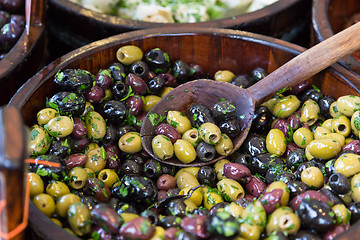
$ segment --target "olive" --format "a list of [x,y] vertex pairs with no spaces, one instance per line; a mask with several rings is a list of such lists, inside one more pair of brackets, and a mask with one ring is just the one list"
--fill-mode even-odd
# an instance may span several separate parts
[[252,70],[250,74],[251,80],[253,84],[259,81],[268,75],[267,71],[264,69],[260,67],[255,68],[253,71]]
[[320,108],[321,115],[326,119],[328,119],[332,118],[330,114],[330,108],[331,104],[335,102],[335,99],[333,97],[329,96],[325,96],[321,98],[318,103]]
[[169,124],[165,123],[161,123],[156,129],[156,134],[159,135],[164,135],[170,139],[172,144],[173,144],[179,139],[181,139],[181,135],[180,134],[174,127]]
[[160,176],[162,175],[162,170],[160,162],[155,160],[156,159],[149,158],[144,164],[143,168],[143,172],[144,176],[149,178],[153,180],[155,180]]
[[360,202],[353,202],[349,204],[348,208],[351,212],[351,218],[350,223],[353,224],[357,222],[360,218]]
[[168,174],[162,174],[157,180],[157,188],[160,190],[168,190],[173,188],[176,187],[176,181],[175,177],[172,176]]
[[105,89],[110,87],[113,82],[113,79],[111,73],[109,69],[100,69],[95,78],[96,85],[100,87],[105,90]]
[[126,124],[127,125],[120,125],[117,129],[118,137],[120,138],[124,135],[129,132],[134,132],[137,130],[134,127]]
[[330,176],[335,173],[335,168],[334,166],[336,159],[334,159],[327,161],[325,164],[325,176]]
[[255,156],[262,153],[266,153],[267,152],[266,147],[266,140],[265,138],[255,134],[249,134],[242,146],[240,151],[241,151],[252,156]]
[[130,203],[118,202],[115,208],[115,210],[119,215],[123,213],[127,213],[138,214],[137,208],[131,204]]
[[139,115],[142,111],[144,104],[142,97],[143,96],[138,95],[134,95],[129,97],[125,100],[126,105],[130,112],[130,114],[134,115],[135,116]]
[[305,162],[307,160],[305,154],[304,150],[302,149],[297,149],[288,155],[286,159],[286,167],[291,170],[294,171],[297,169],[300,164]]
[[180,226],[182,219],[179,217],[171,215],[167,215],[169,216],[165,216],[160,219],[160,226],[161,226],[166,229],[172,227],[176,227],[174,228],[180,227]]
[[290,115],[287,119],[286,121],[287,123],[288,128],[290,128],[292,129],[288,129],[288,133],[290,131],[292,130],[294,132],[296,130],[301,127],[301,124],[299,116],[296,112],[295,114]]
[[207,162],[213,160],[216,154],[216,151],[214,146],[207,143],[203,141],[201,142],[200,142],[196,148],[196,153],[198,158],[202,161]]
[[174,87],[178,86],[178,84],[177,80],[172,74],[168,73],[161,73],[157,75],[159,77],[163,79],[165,83],[166,86],[169,87]]
[[99,104],[96,111],[102,115],[104,119],[107,119],[107,122],[113,124],[117,126],[123,123],[127,118],[127,112],[128,112],[127,108],[125,104],[119,101],[115,100],[108,100],[110,101],[105,101]]
[[152,71],[155,73],[164,73],[168,71],[170,67],[171,66],[169,57],[167,53],[158,48],[155,48],[145,54],[145,60],[147,63],[151,71]]
[[130,154],[126,157],[130,160],[134,160],[137,163],[141,165],[142,165],[146,162],[149,157],[146,152],[140,152],[138,153]]
[[190,70],[190,74],[193,80],[198,79],[207,78],[207,73],[206,73],[204,68],[201,65],[192,63],[190,64],[189,65]]
[[283,194],[283,190],[281,189],[273,189],[272,191],[268,192],[265,193],[260,199],[260,201],[267,215],[273,212],[274,212],[277,207],[280,206],[281,202],[281,198]]
[[253,157],[252,160],[250,168],[251,172],[255,172],[261,174],[259,175],[265,176],[271,164],[273,167],[274,165],[279,164],[280,166],[284,165],[283,160],[275,155],[268,153],[262,153],[264,154],[259,154]]
[[94,223],[99,226],[105,229],[106,229],[107,232],[116,234],[123,223],[125,221],[119,216],[115,210],[104,204],[99,204],[92,210],[90,214],[93,222]]
[[309,98],[310,99],[316,102],[320,102],[319,101],[323,96],[323,95],[320,90],[314,89],[310,89],[306,91],[301,95],[301,98],[300,98],[302,102],[306,102]]
[[209,122],[211,123],[215,123],[211,110],[205,106],[200,104],[194,104],[190,106],[189,113],[189,119],[191,123],[191,125],[195,127],[195,128],[199,128],[202,124]]
[[55,202],[53,198],[48,194],[43,193],[39,193],[41,194],[36,195],[32,200],[36,207],[44,214],[48,217],[50,217],[55,211]]
[[265,176],[265,180],[268,185],[274,181],[278,181],[279,175],[284,172],[284,165],[282,164],[270,164]]
[[122,81],[116,81],[113,85],[111,89],[112,94],[116,100],[121,100],[127,97],[129,93],[129,86],[127,85]]
[[133,63],[132,64],[130,67],[130,72],[137,75],[138,76],[143,79],[147,76],[149,72],[149,68],[147,64],[145,62],[141,61],[137,61]]
[[177,79],[179,83],[184,83],[190,80],[190,69],[189,67],[184,61],[180,60],[176,60],[173,64],[172,69],[172,73]]
[[232,162],[235,163],[241,164],[247,167],[248,169],[250,165],[252,160],[252,156],[248,154],[244,154],[239,152],[240,151],[238,151],[231,155],[233,156]]
[[93,239],[94,238],[105,240],[111,240],[112,238],[112,234],[108,232],[103,228],[97,225],[94,225],[91,230],[90,235]]
[[183,199],[173,199],[175,200],[171,200],[166,206],[165,214],[167,215],[171,215],[179,217],[184,217],[186,214],[186,204],[185,204]]
[[147,210],[142,211],[140,214],[140,216],[144,217],[150,220],[152,224],[157,225],[158,225],[159,221],[159,214],[154,211],[150,210],[147,209]]
[[72,230],[79,236],[83,236],[87,234],[91,231],[91,219],[90,212],[86,206],[82,203],[78,202],[74,202],[69,208],[67,214],[68,221]]
[[71,150],[72,152],[76,152],[84,150],[90,143],[90,142],[89,138],[83,138],[81,139],[75,139],[71,141],[73,143],[69,146],[71,146]]
[[207,166],[201,166],[198,172],[198,180],[200,184],[206,185],[211,187],[215,187],[216,186],[217,178],[216,173],[214,169],[214,168]]
[[79,153],[75,153],[65,158],[66,167],[69,169],[71,169],[77,167],[83,166],[86,162],[87,158],[86,154]]
[[232,84],[241,88],[245,88],[244,89],[249,87],[253,84],[251,84],[251,79],[249,75],[247,74],[236,75],[232,80],[231,83]]
[[236,107],[234,103],[230,100],[225,100],[215,103],[211,110],[215,119],[219,121],[222,121],[233,118],[235,116],[236,112]]
[[224,121],[219,124],[219,129],[220,127],[221,132],[226,134],[232,139],[236,137],[240,134],[241,130],[241,126],[239,121],[236,119],[231,119]]
[[112,145],[116,144],[119,138],[118,135],[117,128],[115,126],[111,125],[107,125],[106,127],[106,131],[105,136],[104,136],[102,141],[104,145]]
[[155,76],[155,77],[148,81],[147,86],[150,94],[155,95],[159,95],[164,89],[166,85],[164,79],[159,76]]
[[44,183],[40,176],[38,174],[34,173],[27,173],[29,186],[30,186],[30,198],[32,198],[36,195],[44,192]]
[[246,190],[252,195],[256,197],[259,197],[265,189],[266,187],[266,185],[260,178],[255,176],[251,176],[250,181],[247,182],[245,186]]
[[324,187],[319,190],[318,191],[325,195],[325,196],[329,198],[332,205],[343,204],[344,204],[344,202],[339,196],[339,195],[328,189]]
[[294,198],[296,196],[305,192],[309,189],[308,185],[300,181],[296,181],[297,180],[293,181],[289,181],[291,182],[287,183],[287,186],[290,191],[290,199]]
[[229,213],[225,211],[219,211],[215,213],[210,215],[206,220],[206,228],[210,235],[214,235],[219,236],[226,238],[231,238],[235,236],[239,233],[240,226],[236,219]]
[[233,179],[237,181],[247,178],[251,176],[251,173],[249,169],[245,166],[241,164],[237,163],[226,163],[224,166],[224,176],[228,178]]
[[4,52],[4,51],[7,52],[12,48],[20,37],[23,31],[23,29],[17,24],[13,22],[9,23],[6,23],[0,30],[0,50]]
[[209,233],[207,231],[205,224],[207,217],[208,216],[202,215],[195,215],[191,216],[186,216],[182,219],[181,224],[181,229],[185,231],[186,232],[194,234],[197,237],[201,239],[205,239],[209,237]]
[[335,215],[331,208],[328,204],[315,199],[310,199],[306,198],[301,201],[299,208],[296,211],[302,222],[307,228],[313,229],[319,232],[324,232],[334,227],[336,222]]
[[[42,155],[35,158],[35,164],[30,164],[30,171],[36,173],[41,176],[45,183],[46,182],[52,180],[59,180],[59,181],[63,180],[64,176],[66,176],[66,169],[64,160],[58,156],[50,155]],[[50,166],[46,164],[36,164],[37,160],[50,162],[51,163],[59,164],[59,167],[55,166]]]
[[113,79],[115,80],[113,81],[124,81],[126,77],[126,75],[124,67],[121,63],[117,62],[116,62],[112,64],[111,64],[109,68],[110,71]]
[[77,139],[80,139],[86,137],[87,130],[86,129],[85,123],[79,118],[73,118],[74,125],[73,130],[71,134],[71,136]]
[[71,149],[73,144],[72,140],[69,138],[61,138],[57,141],[52,141],[52,142],[48,151],[49,155],[54,155],[58,156],[62,158],[66,158],[71,153]]
[[280,173],[277,177],[277,180],[285,183],[286,184],[290,182],[291,181],[297,180],[296,179],[296,178],[294,174],[290,172],[282,172],[284,173]]
[[142,174],[143,170],[143,166],[135,161],[130,159],[126,159],[121,165],[119,171],[119,175],[122,176],[123,176],[127,174],[138,174],[138,175]]
[[134,74],[130,73],[126,76],[125,84],[129,85],[134,92],[140,95],[144,95],[145,94],[147,90],[147,86],[144,80],[138,76]]
[[342,194],[346,194],[350,189],[350,183],[347,177],[340,173],[333,173],[329,178],[328,183],[331,188],[335,193]]
[[195,235],[189,232],[181,231],[180,231],[176,233],[176,238],[175,236],[174,240],[195,240],[198,238]]
[[175,176],[176,170],[175,166],[170,165],[161,163],[161,166],[163,174],[168,174],[172,176]]
[[58,114],[62,115],[77,117],[79,116],[84,112],[85,108],[85,98],[80,94],[78,94],[74,92],[58,92],[58,93],[52,96],[47,102],[47,107],[50,107],[55,109],[60,113]]
[[117,59],[123,64],[126,65],[131,65],[133,62],[141,60],[143,56],[143,54],[142,50],[138,47],[134,45],[126,45],[121,47],[117,50],[116,55]]
[[115,184],[112,189],[112,195],[120,199],[120,201],[125,201],[134,203],[140,205],[144,207],[148,206],[154,202],[157,197],[157,189],[155,184],[148,178],[143,176],[135,175],[124,175],[121,179],[118,185]]
[[321,240],[322,238],[315,232],[314,232],[307,230],[301,230],[295,234],[292,239],[295,240]]
[[61,90],[68,91],[74,91],[80,93],[84,93],[90,89],[93,85],[94,77],[91,73],[85,70],[79,69],[66,69],[66,70],[59,72],[55,75],[54,82],[57,86],[59,86]]
[[315,165],[313,164],[315,163],[308,161],[301,163],[298,167],[295,173],[296,179],[300,179],[299,180],[301,179],[301,175],[304,170]]
[[101,180],[97,178],[88,178],[88,179],[85,185],[84,193],[85,193],[90,196],[92,196],[97,200],[100,202],[108,202],[110,198],[110,191],[109,187],[105,185],[105,183]]
[[152,224],[149,219],[142,217],[138,217],[122,225],[119,231],[119,236],[123,237],[123,239],[149,239],[154,235],[155,231],[155,225]]
[[251,129],[250,131],[254,133],[262,134],[269,131],[271,127],[272,119],[272,114],[270,110],[265,106],[261,106],[257,108],[254,113],[252,122]]

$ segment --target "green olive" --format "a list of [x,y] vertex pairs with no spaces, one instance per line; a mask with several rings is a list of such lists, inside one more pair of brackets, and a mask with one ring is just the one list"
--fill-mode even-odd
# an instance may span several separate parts
[[175,128],[181,135],[185,133],[187,130],[191,129],[191,124],[189,119],[182,113],[178,111],[168,111],[166,120],[168,124],[169,124]]
[[222,159],[218,161],[217,161],[214,166],[214,169],[217,175],[217,179],[220,181],[222,179],[227,178],[224,175],[224,166],[225,164],[230,162],[230,161],[226,159]]
[[180,190],[179,195],[185,195],[189,194],[189,191],[191,191],[191,192],[191,196],[188,198],[197,206],[195,207],[199,207],[201,204],[203,200],[203,193],[201,188],[199,188],[194,191],[192,191],[191,190],[193,188],[187,187],[184,188]]
[[351,124],[349,119],[344,115],[340,115],[338,116],[333,118],[331,128],[332,126],[332,131],[346,137],[351,133]]
[[351,117],[354,113],[356,111],[360,109],[360,97],[352,95],[345,95],[347,96],[342,96],[337,99],[337,108],[339,112],[349,117]]
[[99,147],[99,144],[93,142],[89,144],[88,145],[85,149],[84,153],[87,154],[89,154],[87,153],[91,150]]
[[313,125],[318,119],[320,115],[320,108],[318,104],[314,101],[311,99],[309,99],[302,105],[301,112],[300,120],[303,124],[307,124],[309,126]]
[[360,173],[357,173],[357,174],[353,176],[350,182],[351,186],[351,197],[355,203],[360,201]]
[[241,215],[242,219],[249,219],[249,221],[253,224],[258,226],[262,230],[265,228],[266,224],[266,213],[264,208],[260,202],[261,201],[255,201],[255,202],[248,204]]
[[189,163],[195,160],[197,155],[196,156],[196,151],[194,147],[190,143],[185,140],[181,139],[178,139],[174,144],[174,152],[177,159],[184,163]]
[[178,171],[177,172],[175,175],[175,179],[177,179],[180,174],[184,171],[185,171],[192,174],[193,175],[197,178],[198,178],[198,172],[200,168],[201,167],[185,167],[183,168],[182,168]]
[[71,169],[68,175],[70,179],[69,182],[70,187],[71,187],[74,189],[82,189],[85,185],[87,181],[88,177],[88,173],[87,172],[84,168],[80,167],[76,167],[72,169]]
[[30,172],[30,173],[26,174],[28,175],[28,181],[30,185],[30,197],[31,199],[36,195],[43,193],[44,189],[44,184],[42,179],[38,174]]
[[331,131],[332,118],[331,120],[331,118],[326,120],[322,123],[321,127],[323,127]]
[[321,136],[315,139],[331,139],[335,140],[339,143],[341,147],[345,145],[345,137],[337,133],[326,133]]
[[316,127],[316,128],[313,135],[314,139],[319,139],[323,138],[323,134],[324,135],[331,133],[331,130],[322,126],[320,126]]
[[72,120],[67,116],[59,116],[54,118],[53,118],[46,124],[44,126],[45,129],[48,130],[49,134],[54,137],[65,137],[71,134],[73,130],[74,126],[74,124]]
[[244,222],[240,226],[240,231],[239,233],[240,237],[241,237],[247,240],[259,240],[262,232],[263,230],[257,225]]
[[350,177],[356,174],[360,173],[360,156],[356,154],[351,153],[348,153],[341,155],[335,162],[334,164],[335,172],[340,173],[346,176],[346,177]]
[[165,230],[164,228],[160,226],[156,226],[155,228],[155,232],[151,238],[150,240],[161,240],[165,239]]
[[168,93],[175,88],[171,87],[165,87],[161,94],[160,95],[161,99],[162,98]]
[[245,192],[242,186],[236,181],[232,179],[226,179],[228,178],[220,180],[217,184],[217,189],[221,192],[222,192],[225,197],[229,199],[224,199],[233,202],[239,198],[240,198],[244,197],[245,193]]
[[308,149],[309,148],[305,148],[305,155],[307,160],[309,161],[313,159],[315,157],[311,155]]
[[351,117],[351,128],[353,133],[357,136],[359,136],[360,130],[360,111],[356,111]]
[[337,104],[338,104],[336,100],[335,102],[333,102],[330,106],[329,110],[330,114],[333,118],[342,114],[339,110],[338,112]]
[[46,193],[50,195],[55,201],[60,197],[66,194],[70,193],[70,191],[68,187],[65,183],[58,181],[52,181],[47,185],[46,189]]
[[284,134],[281,130],[277,129],[271,129],[268,133],[266,139],[266,147],[269,153],[278,155],[279,156],[283,155],[286,149],[286,140]]
[[266,193],[270,192],[275,189],[281,189],[283,192],[281,199],[281,206],[285,206],[288,205],[289,200],[290,196],[290,191],[286,184],[284,182],[278,181],[273,181],[266,189]]
[[103,101],[111,100],[113,98],[111,89],[108,88],[104,90],[105,95],[102,100]]
[[334,206],[333,205],[332,210],[335,214],[337,220],[337,224],[346,224],[350,222],[351,214],[350,210],[343,204],[338,204]]
[[36,156],[45,154],[48,150],[50,146],[51,142],[51,138],[47,131],[45,131],[43,127],[41,127],[38,125],[34,125],[34,126],[30,128],[30,140],[28,144],[28,151],[31,156]]
[[62,228],[63,227],[62,223],[59,219],[55,218],[50,218],[55,224]]
[[290,207],[282,207],[277,209],[272,213],[270,214],[267,225],[266,226],[266,231],[268,235],[275,231],[280,231],[285,233],[292,234],[297,233],[300,228],[301,223],[299,217],[294,213]]
[[212,189],[210,190],[204,191],[204,193],[203,204],[205,208],[210,209],[215,205],[221,202],[225,202],[224,201],[222,197],[220,192],[216,189]]
[[161,99],[161,97],[154,95],[148,95],[144,96],[143,100],[144,104],[143,106],[143,110],[145,113],[150,112],[150,111],[156,103],[158,103]]
[[159,159],[164,160],[168,159],[172,157],[174,153],[174,148],[172,143],[170,139],[164,135],[156,135],[152,140],[152,149],[154,153]]
[[278,97],[273,97],[275,98],[272,98],[260,105],[263,106],[264,106],[268,108],[273,115],[275,115],[274,112],[274,108],[277,103],[278,103],[279,99]]
[[58,116],[58,112],[54,109],[52,108],[45,108],[41,110],[37,113],[37,121],[39,125],[44,125],[48,123],[51,119],[57,116]]
[[104,182],[106,186],[107,186],[111,189],[114,184],[115,183],[119,181],[119,178],[116,172],[112,169],[104,169],[100,171],[98,175],[98,178]]
[[319,168],[312,166],[307,168],[301,172],[301,181],[307,184],[311,188],[315,189],[319,189],[323,186],[324,182],[324,178],[323,174]]
[[75,202],[69,206],[67,213],[67,218],[70,226],[73,231],[79,236],[83,236],[87,234],[91,231],[91,223],[92,225],[91,219],[90,212],[86,205],[80,202]]
[[208,122],[209,123],[203,123],[200,127],[198,131],[201,139],[207,143],[213,145],[214,145],[220,141],[221,137],[221,131],[218,126],[212,123]]
[[39,195],[34,196],[33,200],[32,200],[35,205],[42,213],[48,217],[50,217],[55,211],[55,202],[53,198],[48,194],[43,193],[37,194]]
[[72,193],[68,193],[59,198],[56,203],[56,213],[61,217],[66,217],[67,215],[68,207],[69,209],[70,205],[76,202],[81,202],[81,201],[80,197]]
[[87,152],[87,159],[85,163],[84,167],[87,168],[91,169],[93,172],[98,172],[105,168],[107,158],[106,155],[106,153],[103,147],[97,147]]
[[179,173],[176,179],[176,183],[178,188],[181,190],[185,188],[192,188],[197,186],[200,185],[200,184],[196,177],[192,174],[188,172],[184,171],[180,172],[182,173]]
[[125,65],[130,65],[135,62],[138,61],[139,61],[143,58],[143,54],[142,50],[138,47],[133,45],[125,45],[127,46],[123,46],[117,50],[116,55],[116,56],[120,63],[124,64]]
[[120,150],[126,153],[134,153],[138,152],[142,150],[142,146],[140,134],[137,132],[129,132],[125,134],[119,139],[118,145],[120,149]]
[[341,146],[339,142],[335,140],[331,139],[317,139],[312,141],[308,144],[306,148],[312,156],[320,159],[327,160],[332,158],[336,156],[341,150]]
[[233,148],[233,144],[232,140],[226,135],[227,134],[221,133],[221,137],[220,141],[216,143],[215,148],[216,152],[221,155],[223,156],[227,156],[232,152]]
[[236,75],[232,72],[228,70],[219,70],[215,73],[214,78],[215,82],[216,81],[231,82],[232,80],[235,76]]
[[87,101],[85,104],[85,109],[83,113],[81,115],[82,118],[85,118],[88,113],[95,110],[91,103]]
[[224,211],[226,211],[230,213],[230,214],[236,218],[242,217],[241,216],[244,210],[244,208],[240,205],[235,202],[231,202],[229,205],[225,206]]
[[298,98],[294,95],[290,95],[280,99],[279,100],[274,107],[273,112],[274,115],[279,118],[286,118],[290,116],[292,114],[299,108],[301,103]]
[[314,138],[313,134],[308,128],[302,127],[301,127],[294,132],[293,136],[293,140],[296,145],[302,148],[305,148]]
[[198,144],[202,141],[199,135],[199,133],[197,129],[191,129],[187,130],[182,136],[182,140],[183,139],[189,142],[193,145],[194,148],[197,147]]
[[100,141],[105,136],[106,132],[106,125],[105,121],[101,115],[97,112],[95,111],[91,111],[86,114],[85,123],[85,124],[87,131],[87,135],[90,140],[96,141]]

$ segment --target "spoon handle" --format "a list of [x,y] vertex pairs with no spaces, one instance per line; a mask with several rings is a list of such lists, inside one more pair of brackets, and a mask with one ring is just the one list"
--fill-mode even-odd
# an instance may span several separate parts
[[317,73],[333,64],[345,56],[350,54],[360,48],[360,22],[359,22],[318,44],[292,59],[277,69],[262,80],[258,82],[248,89],[250,91],[254,98],[256,105],[263,101],[266,97],[274,95],[279,90],[284,88],[293,86],[311,77]]

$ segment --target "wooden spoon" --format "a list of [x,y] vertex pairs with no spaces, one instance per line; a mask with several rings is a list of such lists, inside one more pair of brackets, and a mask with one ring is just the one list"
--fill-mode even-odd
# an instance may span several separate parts
[[238,149],[246,138],[250,128],[255,107],[281,89],[294,86],[307,79],[346,56],[360,48],[360,22],[359,22],[304,52],[280,67],[263,79],[247,89],[238,88],[229,83],[203,79],[188,82],[176,88],[165,96],[154,106],[149,114],[145,118],[140,133],[144,150],[157,160],[167,164],[184,167],[209,165],[225,157],[219,155],[211,161],[207,162],[203,162],[198,159],[188,164],[183,163],[174,157],[163,161],[156,157],[152,150],[152,139],[156,134],[156,125],[154,126],[149,119],[150,114],[156,114],[166,116],[167,110],[177,110],[187,115],[192,104],[202,104],[210,108],[221,99],[232,100],[237,108],[236,114],[240,122],[242,131],[240,135],[233,139],[234,147],[232,153]]

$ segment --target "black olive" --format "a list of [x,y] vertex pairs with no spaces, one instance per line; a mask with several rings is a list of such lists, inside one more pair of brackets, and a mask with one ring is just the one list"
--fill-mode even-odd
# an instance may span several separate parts
[[318,168],[322,171],[323,174],[325,174],[325,163],[327,163],[323,160],[318,158],[313,158],[308,162],[311,162],[313,166],[314,166]]
[[296,179],[300,180],[301,179],[301,175],[302,171],[303,171],[307,168],[314,166],[314,163],[310,161],[306,161],[308,162],[304,162],[299,165],[295,173]]
[[336,193],[341,194],[345,194],[349,192],[350,188],[350,183],[347,177],[344,175],[340,173],[333,173],[329,178],[328,183],[332,190]]
[[323,96],[322,92],[319,90],[314,89],[310,89],[306,91],[302,94],[302,95],[300,99],[303,102],[307,101],[309,99],[314,100],[312,101],[318,102]]
[[133,203],[138,205],[140,208],[143,207],[145,208],[153,203],[157,198],[157,188],[155,184],[148,178],[143,176],[136,175],[132,175],[124,175],[121,179],[120,184],[113,187],[112,192],[113,196],[118,198],[122,201]]
[[57,167],[54,167],[46,165],[34,163],[30,164],[30,171],[36,173],[41,176],[45,183],[51,180],[57,180],[61,181],[62,180],[67,176],[66,172],[67,168],[63,158],[53,155],[42,155],[35,158],[35,162],[38,160],[40,160],[58,164],[61,166]]
[[194,65],[193,63],[189,65],[190,71],[190,76],[191,76],[193,80],[207,78],[207,75],[204,69],[201,65],[195,64]]
[[120,125],[117,129],[118,138],[120,138],[124,135],[129,132],[133,132],[137,130],[132,126],[125,124],[127,125]]
[[160,76],[156,76],[150,80],[149,81],[147,84],[147,86],[149,90],[150,94],[155,95],[161,94],[165,87],[165,81]]
[[339,194],[337,194],[332,191],[328,189],[323,187],[324,188],[322,188],[318,191],[322,193],[330,199],[330,202],[334,205],[340,204],[344,204],[344,201],[337,195]]
[[111,197],[109,200],[109,202],[107,203],[109,207],[116,211],[117,206],[119,203],[120,202],[119,199]]
[[229,119],[219,124],[219,127],[222,133],[224,133],[230,137],[231,139],[235,138],[239,135],[241,131],[241,127],[240,122],[236,119]]
[[190,69],[189,67],[184,61],[180,60],[176,60],[173,65],[172,68],[172,73],[177,79],[177,80],[180,84],[183,83],[184,83],[190,80]]
[[126,159],[122,164],[119,169],[119,175],[122,176],[129,174],[135,174],[139,175],[142,174],[143,170],[143,166],[135,161],[130,159]]
[[198,180],[200,184],[206,185],[211,187],[215,187],[217,182],[217,175],[213,167],[205,166],[201,166],[198,172]]
[[133,160],[137,163],[141,165],[141,167],[143,166],[146,161],[147,161],[148,157],[144,155],[143,154],[138,152],[139,153],[130,154],[128,157],[129,160]]
[[351,218],[350,223],[353,224],[357,222],[359,219],[360,221],[360,202],[352,202],[351,204],[350,202],[348,209],[350,210],[351,214]]
[[176,172],[176,170],[175,166],[170,165],[161,163],[162,173],[164,174],[168,174],[172,176],[175,176]]
[[290,199],[291,199],[302,193],[303,193],[309,189],[308,185],[303,182],[299,181],[289,181],[291,182],[287,183],[287,187],[289,188],[290,192]]
[[220,236],[225,239],[231,239],[239,233],[240,225],[236,219],[235,217],[234,217],[229,213],[225,211],[221,211],[210,215],[206,220],[205,224],[206,228],[210,235],[213,235]]
[[47,107],[50,107],[56,109],[60,115],[64,115],[68,116],[77,117],[81,115],[84,112],[85,108],[86,101],[83,95],[73,92],[58,92],[50,98],[47,102]]
[[203,105],[199,104],[193,104],[195,105],[191,105],[189,111],[189,118],[192,125],[193,126],[196,128],[198,128],[203,124],[208,122],[216,124],[213,118],[213,116],[210,109]]
[[157,74],[160,73],[164,73],[168,71],[170,67],[171,66],[169,57],[167,53],[163,51],[158,48],[156,48],[152,50],[145,54],[145,60],[147,63],[151,71],[152,71]]
[[279,179],[279,175],[283,173],[284,171],[284,165],[282,164],[270,164],[265,176],[265,180],[268,185],[274,181],[278,181]]
[[120,202],[119,202],[116,207],[115,211],[119,214],[124,213],[129,213],[138,214],[137,208],[130,203]]
[[247,74],[236,75],[232,80],[231,83],[232,84],[239,87],[244,89],[249,87],[253,84],[251,84],[251,79],[249,75]]
[[180,226],[182,219],[179,217],[171,215],[167,215],[169,216],[165,216],[160,219],[160,226],[161,226],[165,229],[172,227],[179,228],[180,228]]
[[90,211],[92,211],[99,203],[94,197],[90,196],[87,196],[85,195],[81,197],[81,202],[87,206],[89,210]]
[[162,171],[161,165],[159,161],[155,161],[157,160],[150,158],[152,159],[148,159],[144,164],[143,168],[143,172],[144,176],[145,176],[151,179],[155,180],[160,176],[163,174]]
[[128,111],[126,105],[122,102],[115,100],[108,100],[110,101],[105,101],[100,103],[96,108],[97,112],[101,114],[105,120],[107,118],[107,122],[118,126],[119,125],[123,123],[127,118]]
[[251,71],[250,75],[252,83],[253,84],[259,81],[268,75],[268,72],[264,69],[260,67],[255,68],[253,71]]
[[332,175],[334,172],[335,174],[335,168],[334,166],[336,159],[332,159],[328,161],[325,164],[325,176],[329,176],[328,177]]
[[0,50],[3,52],[8,52],[15,44],[20,37],[23,31],[23,29],[15,23],[13,22],[11,23],[7,23],[1,28],[0,33]]
[[147,64],[145,62],[141,61],[135,61],[130,67],[130,72],[135,74],[142,78],[142,79],[146,78],[149,72],[149,68]]
[[171,215],[179,217],[185,217],[186,213],[186,204],[185,204],[183,199],[174,199],[169,202],[166,207],[165,212],[166,215]]
[[330,114],[330,107],[333,102],[335,102],[335,99],[333,97],[329,96],[325,96],[321,98],[318,103],[320,108],[321,115],[326,119],[332,118],[332,116]]
[[294,240],[322,240],[322,239],[317,233],[310,231],[305,230],[301,230],[295,234],[291,239]]
[[266,145],[266,139],[263,137],[259,135],[254,134],[250,134],[246,139],[241,147],[244,153],[249,154],[252,156],[255,156],[262,153],[266,153],[267,152]]
[[126,75],[124,67],[121,63],[117,62],[110,65],[109,69],[114,80],[115,81],[124,81],[126,77]]
[[207,215],[205,216],[209,215],[209,210],[203,207],[198,207],[197,209],[196,207],[192,213],[198,215]]
[[220,122],[225,120],[230,119],[234,117],[236,113],[236,107],[234,103],[230,100],[225,100],[215,103],[211,110],[215,119]]
[[265,106],[261,106],[257,108],[254,113],[250,132],[261,134],[269,132],[270,128],[271,130],[272,117],[273,119],[271,111]]
[[157,225],[158,225],[159,221],[159,214],[158,214],[155,212],[147,209],[147,210],[142,211],[140,215],[141,216],[147,218],[151,221],[152,224]]
[[290,182],[291,181],[297,180],[296,179],[296,178],[294,174],[290,172],[284,172],[282,173],[277,176],[277,180],[285,183],[286,184]]
[[302,149],[296,149],[296,150],[289,154],[286,159],[286,167],[291,170],[294,171],[298,168],[299,165],[307,160],[305,154],[304,150]]
[[11,14],[6,11],[0,10],[0,28],[4,26],[7,22],[8,23],[11,16],[9,15]]
[[229,206],[229,203],[227,202],[220,202],[218,203],[217,203],[211,207],[209,211],[209,215],[210,215],[214,214],[220,210],[224,209],[228,204]]
[[129,86],[127,85],[122,81],[116,81],[113,85],[111,90],[113,95],[115,99],[120,100],[121,100],[127,96],[129,92]]
[[70,155],[72,146],[72,142],[71,138],[60,138],[60,139],[56,141],[52,141],[51,145],[49,149],[49,155],[54,155],[58,156],[62,158],[65,158]]
[[190,232],[186,232],[186,231],[179,230],[179,231],[176,235],[174,240],[196,240],[198,239],[195,235]]
[[209,144],[203,141],[201,142],[200,142],[196,148],[196,152],[197,156],[201,161],[206,162],[213,160],[216,154],[215,146]]
[[94,75],[89,72],[85,70],[79,69],[66,69],[66,70],[59,72],[55,75],[54,82],[57,86],[59,86],[61,90],[68,91],[74,91],[80,93],[84,93],[88,90],[93,86],[94,76]]
[[265,176],[268,170],[271,165],[273,166],[277,164],[282,165],[283,165],[283,160],[280,158],[276,156],[269,153],[265,153],[263,154],[259,154],[253,157],[250,167],[251,172],[254,173],[258,173],[263,176]]
[[286,234],[280,231],[274,231],[274,233],[273,231],[267,239],[271,240],[269,239],[284,240],[288,240],[287,234],[285,235]]
[[117,129],[115,126],[109,124],[106,128],[106,133],[102,141],[104,145],[111,145],[116,144],[119,139]]

